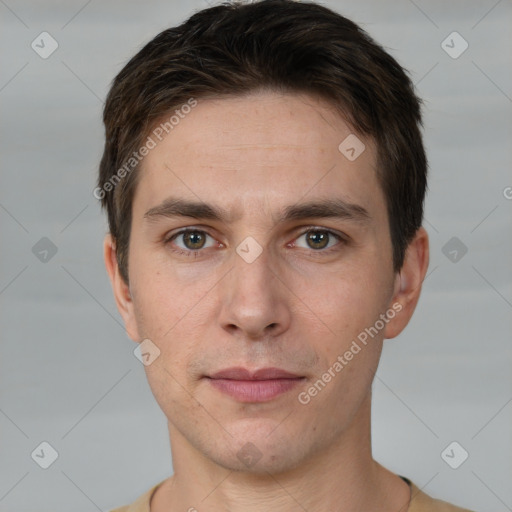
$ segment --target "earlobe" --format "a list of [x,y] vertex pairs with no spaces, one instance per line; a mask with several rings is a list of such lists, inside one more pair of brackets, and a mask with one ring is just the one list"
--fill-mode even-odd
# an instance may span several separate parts
[[111,234],[109,232],[105,237],[103,246],[104,252],[104,259],[107,272],[109,276],[118,310],[122,317],[125,324],[125,328],[128,336],[135,341],[139,341],[139,337],[137,331],[134,314],[134,307],[129,286],[124,280],[120,273],[117,260],[116,245]]
[[400,313],[398,314],[387,324],[385,332],[385,338],[393,338],[400,334],[409,322],[417,305],[428,266],[429,260],[429,249],[428,234],[424,228],[420,227],[407,249],[402,267],[400,271],[395,277],[395,284],[393,297],[390,306],[397,303],[401,305]]

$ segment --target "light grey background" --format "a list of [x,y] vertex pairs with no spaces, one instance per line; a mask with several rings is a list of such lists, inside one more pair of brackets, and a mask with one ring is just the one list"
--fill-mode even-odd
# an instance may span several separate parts
[[[48,512],[106,510],[129,502],[172,473],[166,422],[148,387],[142,366],[132,353],[136,345],[126,336],[116,309],[102,259],[102,241],[107,225],[92,194],[102,143],[101,105],[113,77],[137,50],[159,32],[186,19],[194,10],[207,6],[206,1],[70,1],[0,0],[2,65],[0,78],[2,183],[0,190],[1,253],[0,290],[1,339],[0,378],[0,511]],[[324,3],[361,25],[409,70],[425,103],[425,140],[431,162],[425,224],[431,238],[431,265],[416,315],[401,337],[387,342],[374,386],[373,446],[375,458],[392,471],[410,478],[427,493],[475,510],[512,511],[512,391],[510,334],[512,313],[512,199],[511,151],[512,119],[512,6],[510,0],[454,1],[331,1]],[[51,467],[43,471],[30,456],[42,441],[48,441],[60,455]],[[469,452],[469,457],[457,470],[447,466],[440,454],[453,440]],[[42,31],[48,31],[60,46],[48,59],[41,59],[30,44]],[[455,60],[440,45],[455,30],[470,44],[467,50]],[[31,251],[42,237],[49,237],[59,251],[44,264]],[[443,254],[442,248],[455,235],[469,249],[456,264]]]

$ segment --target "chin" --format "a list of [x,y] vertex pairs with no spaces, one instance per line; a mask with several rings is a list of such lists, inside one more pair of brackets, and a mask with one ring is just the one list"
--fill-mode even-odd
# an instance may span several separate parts
[[[242,459],[241,461],[237,454],[217,454],[209,457],[220,466],[228,470],[240,473],[246,473],[252,475],[259,475],[268,478],[269,474],[276,475],[287,472],[301,465],[300,459],[293,460],[289,450],[280,450],[280,452],[272,452],[265,450],[257,452],[252,446],[246,443],[239,451]],[[253,461],[248,457],[251,452],[255,455]]]
[[284,428],[280,431],[282,419],[278,421],[269,419],[245,419],[240,421],[235,425],[226,425],[226,430],[230,432],[232,436],[226,435],[223,439],[225,450],[222,454],[218,452],[221,445],[217,444],[214,449],[217,453],[211,453],[207,456],[226,469],[234,471],[265,475],[285,472],[293,469],[302,463],[304,444],[297,446],[296,439],[301,436],[291,433]]

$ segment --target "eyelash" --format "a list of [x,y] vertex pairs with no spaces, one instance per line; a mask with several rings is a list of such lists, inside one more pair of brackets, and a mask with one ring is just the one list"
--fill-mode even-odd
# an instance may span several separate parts
[[[164,245],[170,245],[170,250],[175,253],[189,257],[193,255],[197,258],[204,249],[194,250],[187,250],[172,247],[171,242],[178,237],[187,233],[199,233],[213,237],[207,232],[201,229],[189,228],[185,228],[171,235],[164,240]],[[348,243],[348,239],[340,234],[328,229],[322,228],[315,226],[309,226],[296,237],[297,239],[306,234],[317,231],[326,233],[335,238],[343,245]],[[311,253],[321,256],[339,250],[339,243],[334,246],[323,250],[322,249],[316,250],[311,248]]]

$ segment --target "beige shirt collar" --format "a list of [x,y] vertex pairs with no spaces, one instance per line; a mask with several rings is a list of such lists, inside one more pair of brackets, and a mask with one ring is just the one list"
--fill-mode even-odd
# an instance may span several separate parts
[[[405,477],[400,477],[408,483],[411,488],[411,501],[408,509],[404,509],[396,512],[472,512],[472,511],[452,505],[444,501],[432,498],[420,490],[415,484]],[[162,481],[143,494],[134,502],[130,505],[116,509],[110,512],[150,512],[150,501],[156,489],[164,482]]]

